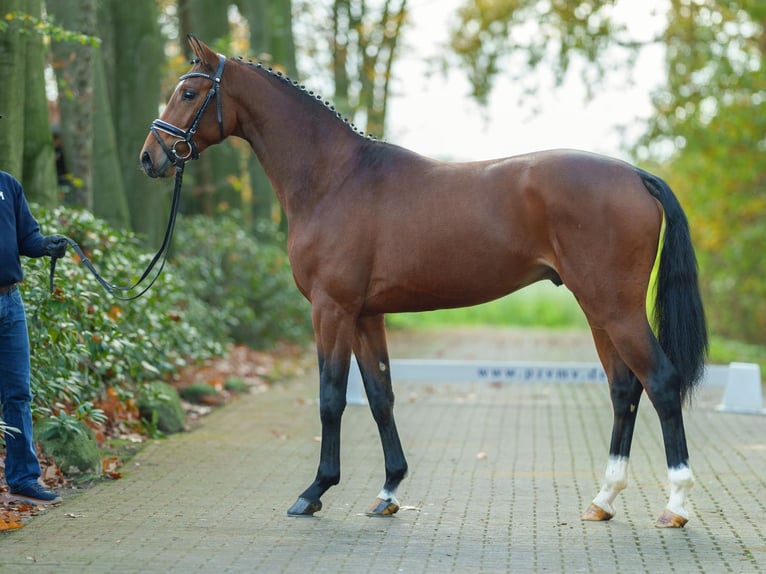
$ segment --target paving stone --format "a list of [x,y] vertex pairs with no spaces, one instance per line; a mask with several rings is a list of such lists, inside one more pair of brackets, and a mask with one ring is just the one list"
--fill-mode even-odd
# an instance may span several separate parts
[[[383,484],[383,460],[375,425],[366,407],[348,406],[342,425],[342,482],[323,497],[324,509],[313,518],[288,518],[285,511],[314,477],[319,454],[316,372],[303,378],[278,384],[270,392],[244,397],[209,416],[197,430],[150,443],[116,481],[99,484],[32,520],[25,528],[0,536],[0,570],[4,573],[186,573],[199,572],[330,573],[659,572],[759,572],[766,567],[766,417],[715,412],[722,389],[702,389],[685,415],[696,485],[691,494],[689,524],[682,530],[659,530],[653,526],[666,501],[666,472],[658,419],[647,400],[641,404],[631,460],[629,488],[617,499],[617,516],[608,523],[581,522],[580,515],[597,492],[606,463],[612,413],[605,385],[395,383],[397,420],[411,471],[398,492],[403,508],[394,518],[368,518],[363,514]],[[473,335],[471,349],[481,349]]]

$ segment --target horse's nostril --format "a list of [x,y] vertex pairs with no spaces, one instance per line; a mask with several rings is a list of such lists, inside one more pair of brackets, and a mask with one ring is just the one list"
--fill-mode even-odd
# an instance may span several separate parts
[[151,157],[148,151],[143,151],[141,155],[141,163],[144,170],[147,174],[151,174],[153,171],[153,165]]

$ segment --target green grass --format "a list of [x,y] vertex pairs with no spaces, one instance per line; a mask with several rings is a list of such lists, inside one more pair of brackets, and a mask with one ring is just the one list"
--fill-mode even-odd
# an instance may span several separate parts
[[[421,313],[394,314],[387,316],[387,324],[392,328],[421,329],[473,326],[521,327],[530,327],[562,329],[588,329],[587,321],[572,294],[564,287],[556,287],[548,283],[538,283],[500,299],[478,306]],[[759,364],[762,373],[766,374],[766,346],[739,342],[711,335],[708,362],[718,364],[727,364],[731,362],[750,362]]]
[[558,287],[545,283],[538,283],[500,299],[485,304],[472,307],[417,313],[392,314],[387,317],[387,324],[393,328],[427,328],[451,326],[512,326],[558,328],[588,328],[584,315],[570,291],[563,287]]
[[762,376],[766,375],[766,346],[745,343],[721,338],[713,335],[710,339],[710,345],[708,361],[711,363],[722,364],[727,364],[731,362],[741,362],[756,363],[760,365]]

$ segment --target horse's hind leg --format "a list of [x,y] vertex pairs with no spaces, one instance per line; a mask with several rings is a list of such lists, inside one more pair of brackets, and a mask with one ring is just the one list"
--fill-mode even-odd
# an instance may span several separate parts
[[394,419],[394,394],[392,389],[390,368],[383,315],[360,318],[357,323],[357,334],[354,344],[354,351],[359,365],[370,407],[379,432],[384,454],[386,477],[384,485],[368,514],[377,516],[392,515],[400,509],[395,495],[396,489],[407,472],[407,465]]
[[659,416],[666,454],[668,478],[670,492],[668,502],[662,514],[656,522],[656,526],[664,528],[674,528],[683,527],[688,521],[688,513],[685,507],[689,492],[693,486],[695,481],[690,464],[683,420],[680,378],[675,368],[661,349],[657,340],[653,339],[655,346],[655,351],[659,364],[653,373],[649,376],[645,389],[648,396]]
[[682,414],[681,383],[678,373],[663,351],[645,319],[633,318],[626,317],[607,326],[607,332],[620,356],[641,381],[645,391],[659,416],[663,436],[670,487],[670,496],[666,507],[656,524],[660,527],[683,527],[688,520],[688,514],[685,508],[686,498],[694,483],[694,479],[690,466]]
[[582,516],[584,520],[598,521],[609,520],[615,515],[614,501],[618,494],[627,487],[627,472],[632,440],[639,402],[643,389],[640,382],[618,355],[611,341],[604,330],[593,328],[593,335],[598,353],[608,378],[614,417],[608,461],[603,484],[600,491]]

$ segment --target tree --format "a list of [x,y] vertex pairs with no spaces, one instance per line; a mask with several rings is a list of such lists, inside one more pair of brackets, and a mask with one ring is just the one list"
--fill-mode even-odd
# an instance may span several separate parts
[[250,50],[256,54],[268,54],[272,62],[282,68],[287,75],[297,79],[296,51],[293,33],[293,4],[291,0],[237,0],[237,6],[249,25]]
[[[46,94],[44,73],[47,51],[43,44],[43,36],[37,33],[30,33],[25,36],[26,45],[24,93],[24,103],[23,110],[25,122],[22,181],[29,199],[50,207],[56,203],[58,194],[57,180],[53,158],[53,142]],[[27,0],[25,8],[30,14],[41,15],[42,0]]]
[[402,27],[407,19],[406,0],[387,0],[377,9],[363,1],[353,0],[334,0],[332,7],[332,65],[335,89],[334,102],[340,112],[357,121],[364,122],[364,132],[383,138],[385,130],[385,120],[392,68]]
[[94,98],[92,156],[93,168],[92,180],[93,192],[93,210],[95,214],[115,227],[122,229],[130,229],[130,215],[125,190],[124,174],[122,164],[127,164],[120,155],[117,144],[117,132],[112,116],[112,110],[103,59],[103,47],[111,41],[111,35],[107,38],[108,31],[101,24],[102,44],[95,48],[94,69]]
[[129,206],[129,217],[121,227],[127,226],[144,237],[152,245],[157,244],[162,235],[170,198],[161,192],[157,182],[148,179],[138,168],[138,156],[152,121],[157,115],[157,96],[160,92],[164,58],[163,43],[158,24],[159,12],[155,0],[135,0],[129,3],[117,0],[103,1],[99,14],[99,26],[105,36],[101,51],[105,81],[104,96],[108,100],[99,108],[110,113],[104,117],[103,136],[109,131],[108,122],[112,125],[113,139],[107,145],[114,150],[115,165],[104,170],[104,175],[122,183],[122,189],[110,189],[103,177],[96,198],[97,214],[105,216],[105,209],[111,204],[115,216],[121,216]]
[[450,47],[458,65],[464,68],[472,85],[473,95],[479,102],[485,103],[498,73],[509,74],[515,82],[526,87],[528,93],[534,93],[539,86],[530,77],[529,70],[545,67],[549,70],[556,83],[561,84],[574,58],[580,58],[590,63],[583,70],[585,85],[592,86],[603,76],[607,63],[602,57],[606,50],[617,45],[627,49],[621,53],[623,64],[630,63],[635,55],[636,42],[628,36],[625,26],[615,16],[614,6],[619,0],[583,0],[575,3],[565,0],[467,0],[459,10],[450,31]]
[[[292,0],[237,0],[237,6],[249,25],[249,53],[279,68],[287,75],[296,80],[299,78],[296,62],[296,51],[293,33]],[[270,182],[259,163],[253,160],[251,150],[246,146],[236,147],[245,169],[242,170],[241,188],[243,216],[246,223],[251,224],[256,220],[273,220],[277,214],[284,229],[287,221],[282,215],[281,207],[276,199]]]
[[0,155],[3,159],[2,168],[17,177],[21,182],[31,200],[50,205],[55,199],[57,188],[53,160],[53,142],[49,123],[43,73],[45,52],[41,35],[34,30],[41,16],[41,6],[39,0],[24,3],[17,0],[0,0],[0,14],[7,15],[0,23],[0,66],[4,71],[4,81],[0,83],[0,114],[4,115],[0,125]]
[[[0,83],[0,101],[3,108],[0,112],[4,117],[0,126],[0,156],[3,162],[3,169],[16,175],[17,178],[21,178],[23,159],[23,134],[24,126],[23,115],[17,111],[23,109],[24,93],[24,69],[23,65],[25,52],[25,43],[21,35],[19,22],[0,23],[0,65],[4,72],[4,81]],[[11,13],[21,9],[21,0],[0,0],[0,13]]]
[[[60,92],[64,96],[59,98],[60,115],[68,121],[62,121],[61,132],[69,168],[76,178],[65,201],[71,205],[93,210],[93,127],[95,74],[94,49],[92,45],[71,43],[66,41],[54,41],[51,48],[55,57],[54,68],[57,74]],[[57,23],[65,28],[95,37],[97,33],[97,0],[73,0],[73,2],[50,2],[47,7],[50,13],[55,16]]]

